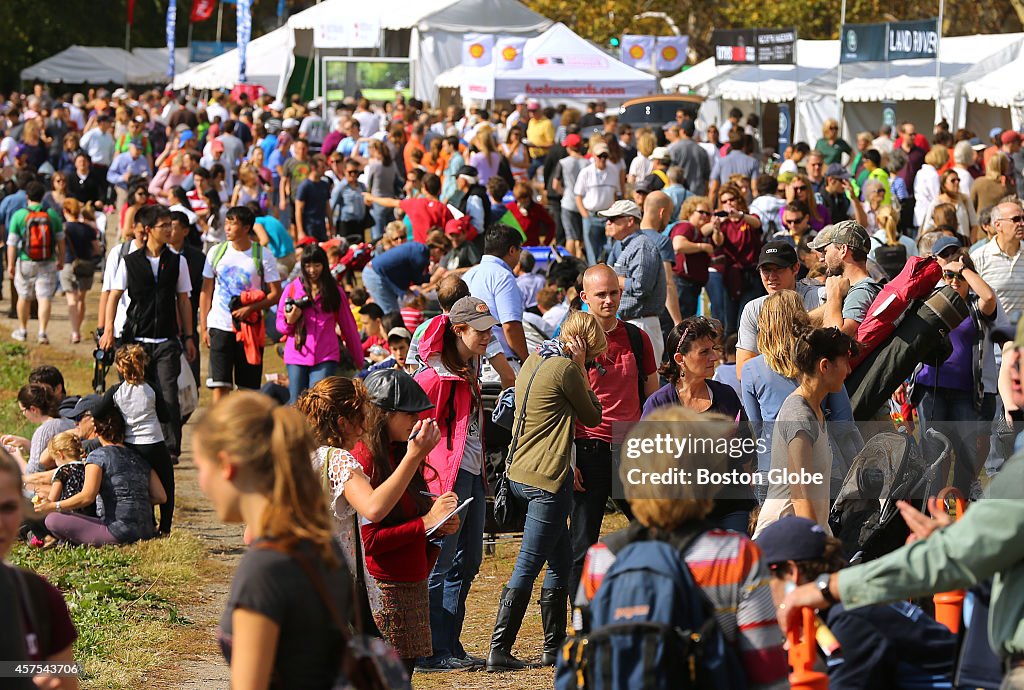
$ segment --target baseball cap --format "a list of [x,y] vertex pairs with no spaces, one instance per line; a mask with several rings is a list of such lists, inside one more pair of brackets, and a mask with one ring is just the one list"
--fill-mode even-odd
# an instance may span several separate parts
[[398,411],[416,414],[435,407],[420,386],[410,375],[403,370],[395,369],[385,369],[372,372],[364,379],[364,384],[369,394],[370,402],[386,411]]
[[467,234],[471,227],[471,220],[469,216],[463,216],[459,218],[447,221],[444,227],[445,234]]
[[870,239],[866,230],[859,224],[851,220],[847,220],[825,227],[809,245],[811,249],[823,249],[830,244],[846,245],[867,252],[870,248]]
[[1008,130],[1001,133],[1000,139],[1001,143],[1004,144],[1018,143],[1021,141],[1021,137],[1019,133],[1011,130]]
[[591,152],[592,156],[597,156],[603,154],[609,154],[610,150],[607,144],[603,142],[598,142],[592,147]]
[[788,515],[765,527],[755,541],[763,555],[764,562],[771,564],[789,561],[806,561],[820,559],[824,554],[826,543],[826,534],[822,526],[810,519],[792,515]]
[[989,134],[989,138],[992,139],[999,137],[1003,130],[1001,127],[995,127],[990,130]]
[[269,110],[280,111],[284,110],[285,106],[283,102],[279,100],[274,100],[269,106]]
[[95,394],[90,394],[78,399],[73,406],[69,407],[62,405],[59,411],[60,417],[76,421],[86,414],[92,414],[93,412],[102,401],[102,396]]
[[215,151],[224,152],[224,146],[223,142],[218,139],[215,139],[210,143],[211,147],[211,151]]
[[635,187],[635,191],[645,192],[649,193],[653,191],[662,190],[664,187],[664,181],[658,176],[652,173],[639,181]]
[[194,138],[194,134],[191,130],[187,129],[182,131],[179,137],[179,143],[183,143],[193,138]]
[[837,179],[850,180],[852,177],[848,170],[840,164],[834,163],[829,165],[824,176]]
[[681,129],[688,137],[692,137],[695,133],[696,130],[694,121],[691,119],[686,119],[680,124]]
[[577,134],[569,134],[563,139],[562,144],[565,148],[576,148],[580,146],[582,142],[581,137]]
[[527,103],[527,99],[525,95],[521,94],[515,97],[512,102],[515,105],[521,105]]
[[540,109],[540,104],[538,100],[534,99],[529,99],[527,102],[527,106],[528,110],[536,110]]
[[123,88],[119,87],[111,94],[111,98],[116,100],[121,99],[127,97],[127,91]]
[[936,240],[933,245],[931,252],[932,256],[939,256],[944,251],[950,248],[958,248],[962,247],[962,243],[958,238],[944,235]]
[[476,330],[486,330],[501,323],[491,315],[487,304],[478,297],[468,296],[460,299],[453,305],[448,315],[450,322],[454,325],[467,325]]
[[457,177],[465,177],[475,184],[479,176],[477,168],[473,166],[465,165],[458,170]]
[[412,341],[412,335],[409,330],[403,327],[394,327],[387,332],[387,338],[390,339],[393,337],[397,337]]
[[286,118],[282,123],[282,128],[285,129],[297,128],[300,124],[298,120],[294,118]]
[[628,200],[618,200],[608,209],[597,213],[598,216],[611,219],[626,216],[631,216],[638,219],[642,218],[642,212],[638,205],[632,201]]
[[667,160],[672,159],[667,147],[663,147],[659,146],[654,149],[651,154],[650,159],[653,160]]
[[762,247],[757,265],[759,267],[769,264],[784,267],[789,267],[798,263],[799,259],[796,251],[792,244],[783,240],[769,241]]

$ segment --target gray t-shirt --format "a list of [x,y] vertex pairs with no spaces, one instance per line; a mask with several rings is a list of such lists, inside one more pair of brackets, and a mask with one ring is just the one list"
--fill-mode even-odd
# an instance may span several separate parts
[[[737,338],[737,348],[760,355],[757,345],[757,327],[759,316],[768,295],[765,295],[748,302],[743,309],[740,319]],[[795,284],[795,290],[802,298],[805,308],[809,311],[818,308],[821,304],[821,296],[822,286],[805,280],[801,280]]]
[[561,201],[561,208],[578,213],[574,191],[576,180],[581,170],[588,165],[588,161],[581,157],[567,156],[559,161],[559,166],[561,170],[561,178],[564,189]]
[[153,535],[153,511],[149,490],[150,467],[146,461],[134,451],[124,446],[109,445],[101,448],[89,454],[85,463],[99,466],[103,471],[99,494],[96,500],[97,516],[102,519],[113,536],[122,544],[149,538]]
[[874,300],[878,295],[882,288],[881,284],[870,278],[865,278],[852,285],[844,301],[842,312],[843,319],[851,319],[859,323],[863,321],[867,314],[869,308]]
[[30,455],[26,470],[28,474],[43,471],[40,461],[41,455],[53,438],[60,433],[75,428],[75,422],[61,417],[55,417],[44,422],[33,432],[30,442]]
[[[805,497],[811,501],[818,524],[822,525],[828,534],[829,496],[832,462],[832,452],[825,425],[817,416],[806,399],[794,392],[786,398],[780,409],[772,431],[772,446],[771,473],[782,471],[792,472],[788,445],[801,433],[812,443],[811,466],[803,468],[808,474],[821,474],[821,483],[801,482]],[[782,517],[794,513],[790,483],[773,476],[768,488],[767,499],[762,507],[754,534],[755,538],[763,528]]]

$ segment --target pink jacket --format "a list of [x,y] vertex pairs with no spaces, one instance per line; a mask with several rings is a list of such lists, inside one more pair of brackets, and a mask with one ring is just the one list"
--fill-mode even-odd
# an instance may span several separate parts
[[[339,326],[342,337],[357,369],[362,367],[363,355],[358,329],[345,292],[339,287],[341,302],[337,313],[325,313],[321,307],[321,297],[317,298],[313,306],[306,309],[302,319],[294,326],[288,325],[285,315],[285,304],[288,299],[297,300],[306,295],[301,280],[295,279],[283,291],[277,309],[276,324],[278,331],[287,337],[283,359],[286,364],[313,366],[324,362],[340,360],[340,349],[335,327]],[[295,337],[296,327],[305,321],[305,340],[301,349],[295,348]]]
[[426,471],[427,480],[431,491],[440,495],[453,489],[462,460],[473,402],[473,393],[469,384],[464,379],[448,372],[440,361],[444,330],[449,321],[446,314],[431,320],[418,345],[418,355],[426,364],[413,376],[436,407],[421,413],[421,418],[436,418],[442,439],[429,454],[426,461],[435,472]]

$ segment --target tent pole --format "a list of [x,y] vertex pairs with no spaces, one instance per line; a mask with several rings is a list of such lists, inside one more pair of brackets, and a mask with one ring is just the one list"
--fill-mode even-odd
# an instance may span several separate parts
[[841,8],[840,49],[840,61],[837,71],[837,80],[836,95],[838,110],[838,120],[840,131],[840,136],[845,136],[845,131],[844,105],[840,95],[840,91],[843,75],[842,52],[842,45],[844,40],[843,30],[846,20],[846,0],[842,0]]
[[942,86],[941,71],[940,48],[943,29],[944,5],[944,0],[939,0],[939,10],[937,30],[937,38],[935,64],[935,68],[937,92],[935,111],[935,123],[941,121],[943,115],[942,98]]
[[222,33],[223,13],[223,2],[219,2],[218,5],[217,30],[216,39],[217,43],[221,42]]
[[126,22],[125,35],[125,50],[130,52],[131,30],[131,23]]

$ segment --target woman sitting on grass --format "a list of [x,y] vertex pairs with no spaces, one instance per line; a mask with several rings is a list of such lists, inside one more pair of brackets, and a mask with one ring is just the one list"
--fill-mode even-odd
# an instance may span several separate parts
[[[153,505],[162,503],[167,499],[162,483],[142,457],[124,445],[125,421],[116,409],[103,412],[97,411],[93,421],[102,446],[87,457],[82,490],[66,499],[40,502],[36,508],[37,513],[44,514],[46,528],[58,539],[74,545],[96,545],[124,544],[153,537]],[[98,517],[91,517],[74,512],[91,505],[95,504]]]

